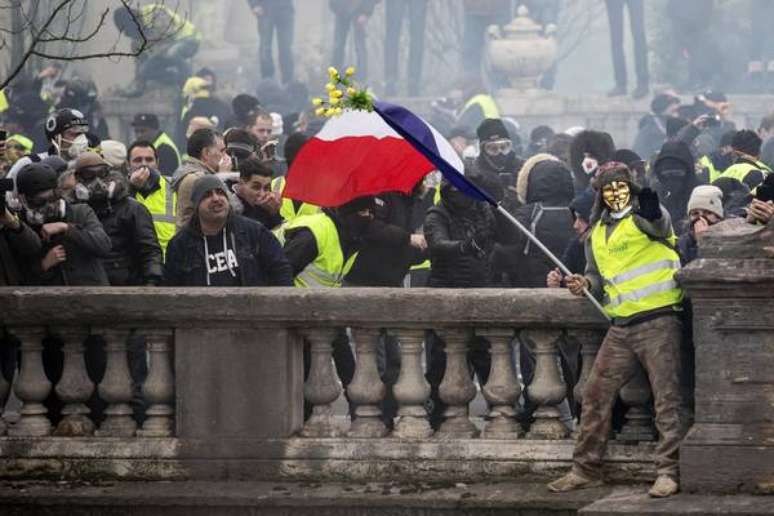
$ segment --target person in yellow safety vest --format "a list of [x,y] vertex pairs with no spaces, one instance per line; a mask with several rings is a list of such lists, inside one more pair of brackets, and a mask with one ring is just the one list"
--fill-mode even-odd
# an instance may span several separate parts
[[759,160],[762,141],[756,132],[751,130],[740,130],[734,135],[731,146],[736,157],[735,163],[727,169],[720,177],[736,179],[744,184],[755,194],[755,188],[763,182],[767,175],[772,173],[772,170],[765,164]]
[[23,156],[31,154],[34,147],[34,142],[25,136],[20,134],[14,134],[7,137],[5,145],[5,162],[10,167]]
[[[272,179],[272,192],[281,199],[280,211],[280,215],[286,223],[291,221],[299,216],[316,214],[320,212],[320,207],[310,204],[281,197],[284,191],[286,183],[286,177],[281,176]],[[285,143],[283,150],[288,170],[289,171],[296,156],[308,139],[304,133],[298,132],[289,136]]]
[[587,263],[584,275],[574,274],[566,277],[566,284],[573,295],[582,296],[585,288],[601,301],[612,323],[599,350],[586,385],[578,439],[575,448],[571,472],[547,485],[552,492],[564,492],[601,485],[604,454],[611,427],[611,410],[619,390],[641,366],[647,374],[655,402],[655,422],[661,436],[654,451],[658,478],[648,493],[653,497],[666,497],[678,492],[678,449],[687,428],[681,382],[681,357],[682,323],[679,314],[684,294],[675,277],[680,267],[680,259],[674,247],[675,239],[668,211],[661,206],[656,193],[635,183],[631,171],[621,162],[610,162],[601,166],[593,182],[597,197],[592,218],[592,232],[585,244]]
[[173,140],[165,132],[161,130],[158,118],[155,114],[145,113],[136,114],[132,123],[136,140],[151,142],[156,152],[158,159],[158,166],[157,170],[164,176],[171,177],[180,165],[181,160],[179,151]]
[[469,97],[460,111],[457,117],[456,126],[466,128],[471,131],[475,131],[485,119],[501,119],[501,112],[495,100],[491,95],[484,93],[476,93]]
[[202,39],[202,33],[184,16],[162,4],[149,4],[136,8],[119,7],[114,10],[114,22],[118,30],[133,40],[133,49],[137,50],[146,41],[153,41],[153,45],[139,55],[136,64],[135,81],[131,87],[123,92],[127,96],[138,96],[143,93],[148,80],[155,80],[182,85],[185,80],[192,75],[190,60],[198,52]]
[[158,164],[156,150],[150,142],[138,140],[131,145],[128,151],[128,158],[130,170],[129,180],[134,198],[146,207],[152,215],[155,233],[165,257],[168,243],[176,233],[176,227],[175,220],[177,204],[177,197],[171,186],[171,180],[165,177],[157,170]]

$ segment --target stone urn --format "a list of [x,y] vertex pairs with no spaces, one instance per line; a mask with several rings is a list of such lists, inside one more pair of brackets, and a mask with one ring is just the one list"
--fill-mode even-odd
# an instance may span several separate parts
[[517,17],[501,29],[496,26],[490,27],[489,34],[488,57],[494,70],[505,75],[514,89],[523,91],[538,89],[541,76],[551,67],[557,55],[558,49],[557,43],[554,37],[544,35],[543,27],[531,19],[527,8],[522,4],[517,11]]

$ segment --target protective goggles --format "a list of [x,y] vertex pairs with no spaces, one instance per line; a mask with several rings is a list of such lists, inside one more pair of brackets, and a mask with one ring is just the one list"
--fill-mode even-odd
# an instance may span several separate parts
[[510,153],[513,147],[512,141],[508,139],[503,139],[501,140],[491,141],[483,143],[483,148],[486,153],[490,155],[497,155],[499,154],[504,155]]

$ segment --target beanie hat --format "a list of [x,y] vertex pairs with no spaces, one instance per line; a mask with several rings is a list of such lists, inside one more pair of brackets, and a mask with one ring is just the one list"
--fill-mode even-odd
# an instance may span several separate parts
[[629,168],[623,163],[614,161],[610,161],[600,166],[595,176],[592,181],[592,186],[597,190],[601,190],[607,184],[618,181],[621,182],[628,182],[631,186],[634,182],[632,174]]
[[630,167],[634,164],[643,161],[641,157],[636,153],[632,150],[628,149],[619,149],[614,152],[612,157],[612,161],[617,161],[625,164]]
[[10,142],[12,141],[17,143],[23,147],[26,153],[31,153],[34,147],[34,142],[26,136],[19,134],[14,134],[7,137],[6,142]]
[[486,141],[502,139],[510,139],[510,135],[505,125],[501,119],[487,118],[479,126],[477,130],[477,134],[479,141],[483,142]]
[[687,205],[687,211],[689,212],[694,209],[701,209],[712,212],[722,219],[724,217],[723,202],[723,193],[718,187],[710,185],[701,185],[694,188]]
[[755,131],[744,129],[736,132],[733,137],[731,145],[734,150],[741,152],[750,156],[758,156],[760,152],[762,141]]
[[108,163],[111,168],[117,168],[122,166],[127,160],[127,148],[123,143],[113,140],[103,140],[100,146],[103,159]]
[[31,163],[25,166],[20,170],[16,179],[17,191],[26,196],[33,196],[44,191],[56,188],[57,184],[57,174],[52,168],[45,164],[39,162],[35,163]]
[[680,104],[680,99],[672,95],[668,94],[658,94],[652,99],[650,106],[652,112],[658,115],[662,114],[671,104]]
[[57,155],[49,155],[40,162],[52,168],[59,177],[61,175],[68,170],[68,162],[63,159]]
[[98,153],[90,152],[85,152],[79,155],[75,162],[74,168],[76,171],[82,169],[91,167],[102,166],[109,166],[108,162],[103,159]]
[[593,191],[589,189],[585,189],[573,199],[569,207],[572,212],[578,217],[588,222],[591,220],[591,214],[594,201],[594,195]]
[[197,179],[193,186],[191,196],[192,206],[197,209],[202,200],[207,193],[208,192],[214,190],[221,190],[226,196],[228,193],[226,187],[222,181],[217,176],[209,174],[211,175],[206,175]]

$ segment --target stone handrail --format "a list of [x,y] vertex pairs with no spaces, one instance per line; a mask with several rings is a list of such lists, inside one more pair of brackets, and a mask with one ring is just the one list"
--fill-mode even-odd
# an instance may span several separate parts
[[[537,407],[527,438],[549,444],[569,437],[557,408],[572,387],[565,384],[559,365],[559,342],[574,339],[584,360],[574,395],[578,402],[607,324],[589,303],[560,290],[343,289],[333,290],[279,288],[209,289],[133,288],[0,288],[0,324],[21,342],[21,366],[12,389],[22,403],[19,421],[7,428],[11,439],[53,436],[97,440],[103,437],[170,439],[178,447],[195,449],[194,455],[217,453],[237,456],[245,442],[299,438],[307,441],[310,454],[320,453],[315,443],[340,437],[428,442],[472,439],[514,441],[524,438],[515,417],[515,405],[521,394]],[[430,392],[422,361],[423,345],[430,330],[445,341],[446,367],[437,394],[446,406],[443,421],[435,433],[430,426],[426,405]],[[332,339],[347,327],[357,355],[353,379],[345,389],[354,411],[351,423],[344,426],[331,408],[343,390],[332,363]],[[619,439],[625,442],[653,440],[652,427],[647,407],[650,396],[648,381],[639,375],[622,392],[622,398],[632,409]],[[469,416],[469,405],[477,393],[466,355],[473,335],[489,342],[491,365],[487,380],[480,385],[489,415],[476,426]],[[128,335],[143,336],[148,358],[148,373],[141,390],[147,408],[141,425],[133,419],[130,405],[137,390],[129,373]],[[377,347],[386,330],[399,343],[400,371],[392,386],[383,384],[377,365]],[[86,370],[83,341],[88,334],[103,339],[106,358],[105,376],[95,385]],[[62,377],[53,383],[46,375],[41,359],[43,335],[54,335],[61,340],[64,362]],[[528,347],[535,359],[534,380],[522,390],[513,360],[519,345]],[[384,425],[380,405],[390,388],[398,407],[393,432]],[[61,421],[52,428],[43,401],[53,393],[63,404]],[[102,422],[92,423],[86,403],[96,392],[107,405]],[[15,461],[32,452],[0,437],[0,466],[6,453]],[[304,342],[309,354],[308,377],[304,381],[303,360]],[[0,398],[5,399],[10,386],[0,379]],[[303,399],[311,406],[311,416],[304,422]],[[204,476],[219,475],[209,470]]]

